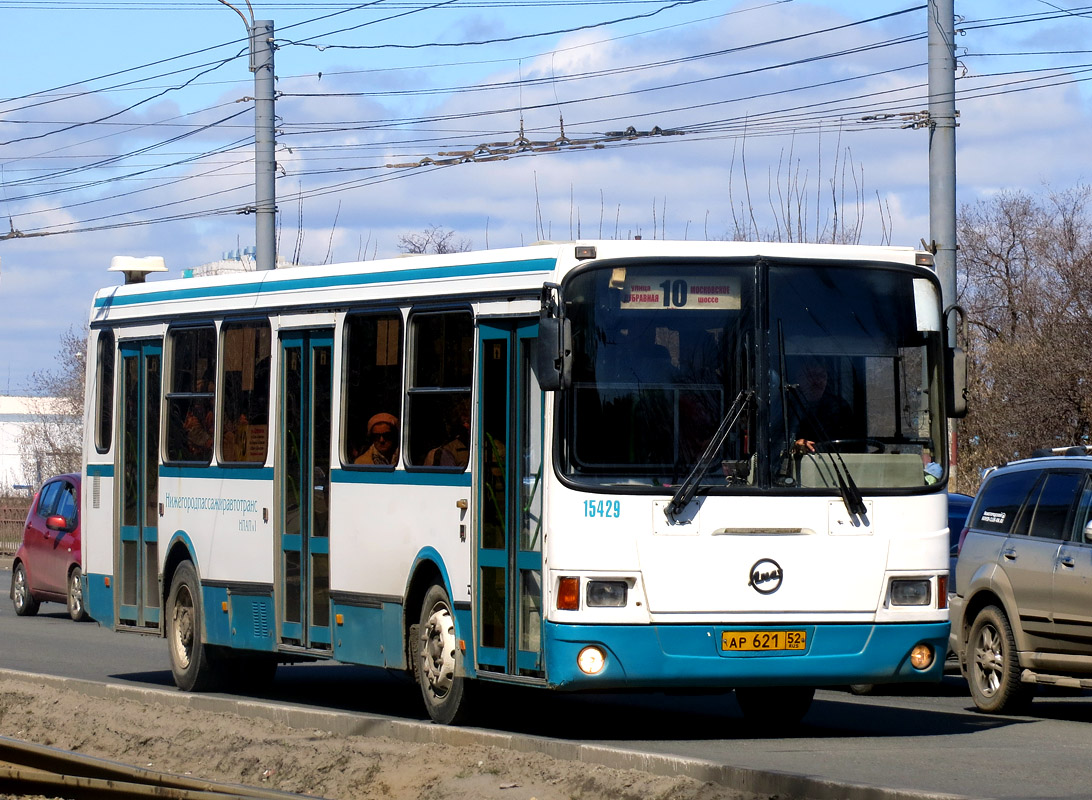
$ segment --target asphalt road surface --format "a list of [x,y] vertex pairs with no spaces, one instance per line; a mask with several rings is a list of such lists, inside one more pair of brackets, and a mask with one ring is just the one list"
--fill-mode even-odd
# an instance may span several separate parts
[[[575,696],[531,690],[497,690],[487,695],[489,709],[476,724],[495,731],[703,760],[733,767],[806,775],[838,782],[985,798],[1086,798],[1092,796],[1092,694],[1046,694],[1035,699],[1030,716],[989,716],[976,713],[960,678],[949,677],[941,684],[910,689],[895,686],[861,698],[840,690],[821,690],[803,725],[790,737],[762,737],[749,730],[731,695],[608,694]],[[37,617],[17,618],[8,597],[10,565],[0,560],[0,668],[113,683],[138,688],[173,688],[164,640],[112,632],[93,623],[71,623],[62,604],[43,604]],[[281,666],[272,689],[262,697],[278,702],[386,716],[411,721],[425,719],[416,687],[403,677],[379,670],[328,664]]]

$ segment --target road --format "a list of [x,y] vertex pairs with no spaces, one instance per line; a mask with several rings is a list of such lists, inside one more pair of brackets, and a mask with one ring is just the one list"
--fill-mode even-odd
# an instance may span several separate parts
[[[707,761],[730,767],[806,775],[837,782],[988,798],[1088,798],[1092,793],[1086,766],[1092,743],[1092,694],[1040,696],[1032,706],[1032,716],[991,717],[974,712],[963,682],[951,676],[938,686],[888,690],[865,698],[834,690],[820,690],[803,726],[791,737],[759,737],[750,732],[731,695],[626,695],[572,696],[526,690],[506,690],[489,693],[489,708],[477,725],[500,732]],[[114,683],[137,688],[173,688],[164,640],[113,632],[92,624],[71,623],[62,605],[45,603],[36,618],[17,618],[7,597],[11,571],[0,561],[0,668]],[[415,685],[379,670],[326,664],[282,666],[266,700],[384,716],[411,722],[425,719]]]

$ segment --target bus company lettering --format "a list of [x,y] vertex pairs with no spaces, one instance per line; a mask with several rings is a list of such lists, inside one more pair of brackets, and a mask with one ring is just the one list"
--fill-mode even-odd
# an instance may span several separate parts
[[761,594],[772,594],[780,588],[783,577],[782,569],[778,563],[771,559],[760,559],[750,568],[748,585]]
[[238,498],[202,497],[190,496],[177,496],[165,492],[165,504],[167,508],[188,511],[208,511],[225,514],[232,513],[254,514],[258,512],[258,501]]

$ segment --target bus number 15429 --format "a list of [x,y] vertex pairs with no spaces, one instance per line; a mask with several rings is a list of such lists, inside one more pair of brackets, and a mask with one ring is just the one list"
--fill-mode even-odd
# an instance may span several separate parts
[[584,514],[586,518],[620,518],[620,500],[586,500],[583,502],[584,510]]

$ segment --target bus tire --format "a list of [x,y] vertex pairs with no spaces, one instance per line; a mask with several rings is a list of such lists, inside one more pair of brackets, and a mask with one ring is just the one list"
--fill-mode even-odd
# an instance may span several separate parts
[[748,724],[762,733],[779,733],[797,726],[809,710],[813,700],[815,689],[811,687],[790,686],[786,687],[763,687],[742,687],[735,690],[737,702]]
[[979,710],[986,713],[1018,713],[1026,709],[1032,698],[1034,691],[1033,685],[1020,683],[1020,669],[1017,657],[1015,641],[1010,624],[1004,612],[996,606],[990,605],[982,609],[975,618],[970,631],[966,653],[968,685],[972,699]]
[[203,691],[214,687],[218,678],[213,657],[203,640],[203,622],[200,586],[195,568],[190,561],[183,561],[178,565],[172,580],[166,608],[166,632],[172,672],[177,687],[184,691]]
[[416,645],[416,673],[426,708],[431,719],[438,724],[457,724],[466,718],[469,705],[468,698],[469,680],[463,675],[462,656],[455,633],[455,623],[450,600],[444,588],[438,584],[433,584],[426,593],[422,605]]

